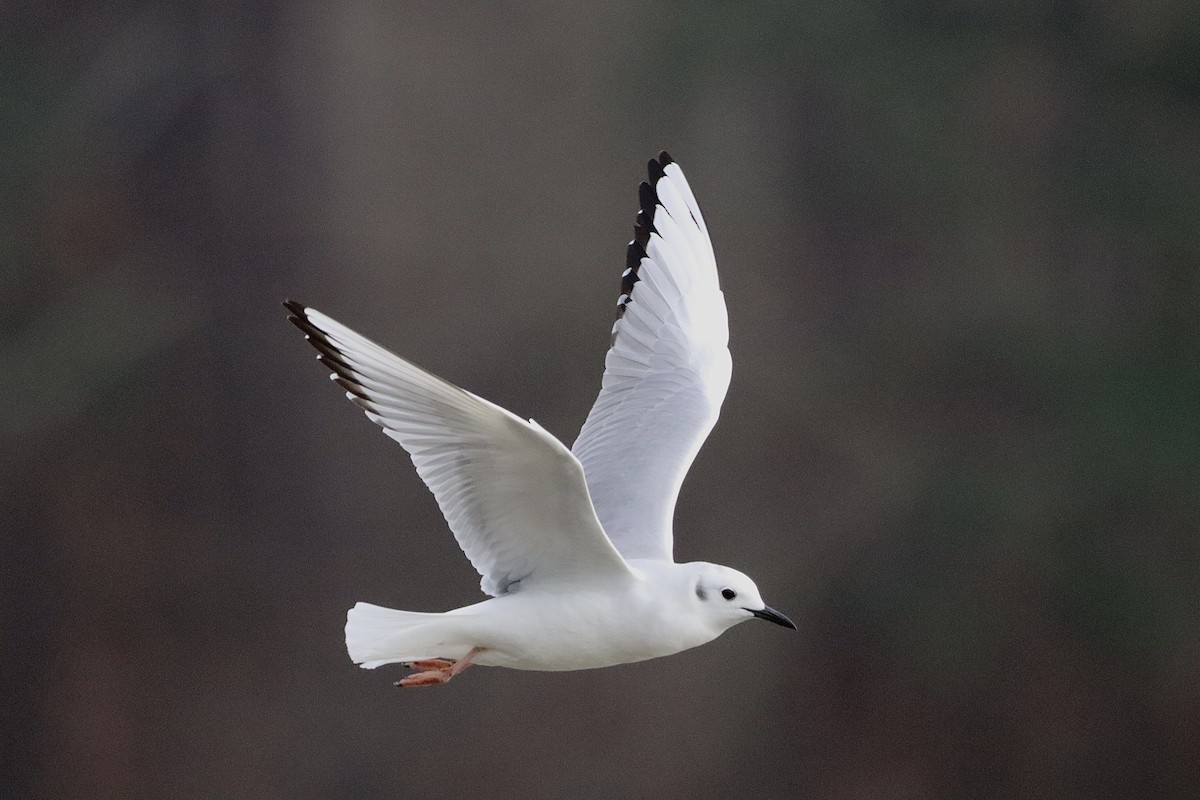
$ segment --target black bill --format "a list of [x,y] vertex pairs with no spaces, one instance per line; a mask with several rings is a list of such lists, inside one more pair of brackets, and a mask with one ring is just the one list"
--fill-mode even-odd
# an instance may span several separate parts
[[764,606],[761,610],[746,609],[755,616],[760,618],[791,629],[796,630],[796,625],[786,616],[768,606]]

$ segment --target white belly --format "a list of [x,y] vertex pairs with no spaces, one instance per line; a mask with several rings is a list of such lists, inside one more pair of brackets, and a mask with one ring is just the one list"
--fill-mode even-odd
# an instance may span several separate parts
[[518,669],[552,671],[597,668],[669,655],[713,640],[721,631],[698,625],[688,615],[675,613],[661,602],[650,603],[639,594],[574,591],[560,594],[548,594],[541,592],[517,593],[490,600],[450,613],[470,618],[462,620],[476,646],[484,648],[474,663]]

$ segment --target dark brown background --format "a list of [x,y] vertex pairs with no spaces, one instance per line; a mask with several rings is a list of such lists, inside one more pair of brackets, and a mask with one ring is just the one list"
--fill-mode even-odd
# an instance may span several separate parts
[[[557,3],[6,3],[1,13],[0,392],[3,686],[0,796],[19,798],[527,797],[990,798],[1195,797],[1200,790],[1200,538],[1200,16],[1194,3],[1166,2],[776,3],[591,2],[567,9]],[[338,395],[278,305],[286,295],[314,304],[422,364],[572,440],[596,392],[645,159],[664,146],[685,166],[712,228],[731,315],[734,380],[723,416],[684,488],[677,517],[679,557],[731,563],[755,576],[769,601],[797,619],[799,635],[754,623],[679,657],[601,671],[549,675],[477,669],[444,690],[392,690],[397,670],[355,670],[342,649],[344,610],[357,599],[427,611],[477,600],[477,581],[403,453]]]

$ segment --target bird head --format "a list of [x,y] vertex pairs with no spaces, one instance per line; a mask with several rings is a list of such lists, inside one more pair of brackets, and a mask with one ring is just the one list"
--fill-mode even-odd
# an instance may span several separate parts
[[740,571],[720,565],[698,562],[693,564],[691,590],[704,615],[716,624],[726,629],[751,618],[759,618],[795,630],[796,626],[789,618],[765,604],[754,581]]

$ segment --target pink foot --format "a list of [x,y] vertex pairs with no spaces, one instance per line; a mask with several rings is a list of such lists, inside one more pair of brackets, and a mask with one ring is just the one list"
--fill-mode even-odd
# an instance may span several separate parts
[[476,647],[469,651],[465,657],[457,661],[451,661],[443,659],[429,659],[410,662],[404,665],[416,669],[422,670],[394,683],[398,687],[413,687],[439,685],[446,683],[453,677],[467,668],[478,654],[483,652],[483,648]]
[[415,670],[428,671],[439,671],[451,669],[455,661],[443,659],[431,659],[406,662],[402,665]]
[[449,670],[432,670],[412,674],[393,684],[398,687],[413,687],[439,685],[448,682],[452,676]]

